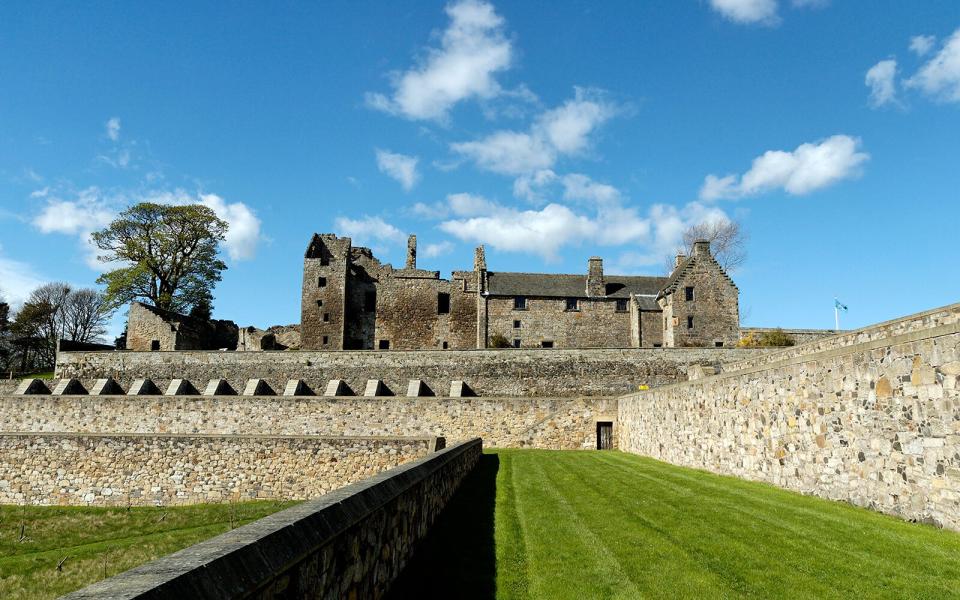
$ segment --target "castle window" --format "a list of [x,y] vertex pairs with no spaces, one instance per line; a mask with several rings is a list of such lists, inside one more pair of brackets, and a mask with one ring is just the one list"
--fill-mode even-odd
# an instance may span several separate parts
[[322,288],[326,286],[327,285],[327,281],[326,277],[318,277],[318,288]]
[[724,346],[724,342],[720,341],[716,341],[715,343],[715,347],[722,347]]
[[514,310],[527,310],[526,300],[526,296],[514,296]]
[[514,320],[513,323],[513,327],[514,329],[518,329],[521,328],[521,321],[519,320]]
[[329,257],[326,253],[322,253],[320,257],[320,265],[323,266],[328,266],[329,264]]
[[159,351],[160,349],[160,341],[158,340],[152,340],[151,343],[151,351]]
[[627,299],[616,299],[616,312],[627,312],[628,308],[628,303]]
[[442,344],[442,348],[444,349],[448,349],[448,342],[444,341]]
[[692,316],[688,316],[687,319],[687,328],[689,329],[693,329],[694,325],[694,317]]
[[330,317],[329,313],[323,313],[323,320],[324,322],[328,322],[330,321]]
[[374,312],[376,308],[376,291],[366,291],[364,297],[364,312]]
[[318,307],[322,307],[323,305],[323,301],[322,299],[318,299],[316,302],[316,303]]
[[521,346],[521,340],[519,339],[514,339],[513,342],[513,347],[516,348],[520,348]]
[[438,306],[437,310],[438,314],[448,314],[450,311],[450,294],[441,292],[442,293],[438,293]]
[[328,336],[323,336],[322,339],[322,343],[323,345],[327,345],[328,343]]
[[381,350],[389,350],[390,344],[389,340],[379,340],[378,347]]
[[541,347],[544,348],[553,348],[554,346],[554,342],[552,341],[542,341],[541,343]]
[[662,343],[654,343],[653,346],[655,348],[660,348],[662,347]]
[[566,298],[566,311],[579,311],[580,309],[579,303],[579,299],[575,298]]
[[693,301],[694,299],[694,289],[692,286],[689,286],[685,287],[685,300],[688,301]]

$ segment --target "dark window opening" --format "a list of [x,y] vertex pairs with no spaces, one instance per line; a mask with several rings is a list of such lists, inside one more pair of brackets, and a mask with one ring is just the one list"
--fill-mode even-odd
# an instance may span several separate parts
[[376,307],[376,291],[366,291],[364,297],[364,312],[374,312]]
[[616,312],[626,312],[628,309],[628,303],[627,299],[616,299]]
[[514,309],[519,310],[524,310],[527,308],[526,303],[526,298],[523,296],[514,296]]
[[378,347],[381,350],[388,350],[390,346],[390,344],[389,340],[379,340]]
[[437,310],[438,314],[446,314],[450,312],[450,294],[441,292],[442,293],[438,293],[438,306]]
[[724,342],[720,341],[716,341],[715,343],[715,347],[722,347],[724,346]]
[[320,259],[320,265],[323,266],[327,266],[330,264],[329,255],[324,252],[324,253],[321,254]]
[[692,286],[689,286],[685,287],[685,300],[688,301],[693,301],[694,299],[694,289]]
[[324,322],[328,322],[330,321],[330,317],[329,313],[323,313],[323,320]]
[[553,348],[554,346],[554,342],[552,341],[542,341],[541,343],[541,347],[544,348]]
[[579,300],[576,298],[566,298],[566,311],[579,311]]
[[150,347],[151,351],[159,351],[160,349],[160,341],[158,340],[153,340],[151,341],[151,345]]
[[694,325],[694,317],[692,316],[688,316],[687,319],[687,328],[689,329],[693,329]]
[[327,345],[328,343],[328,336],[323,336],[322,339],[322,343],[323,345]]
[[513,323],[513,328],[517,329],[521,328],[521,321],[519,320],[514,320]]
[[596,427],[597,438],[596,439],[596,448],[599,450],[604,450],[613,449],[613,422],[597,422]]
[[318,299],[316,302],[316,303],[318,307],[322,307],[323,305],[323,301],[322,299]]
[[448,342],[444,341],[442,344],[442,348],[444,349],[448,349]]
[[662,347],[662,343],[654,343],[653,346],[654,348],[658,348]]
[[318,277],[318,287],[321,288],[326,286],[327,285],[327,281],[326,277]]
[[514,339],[513,342],[513,347],[516,348],[520,348],[521,346],[521,340],[519,339]]

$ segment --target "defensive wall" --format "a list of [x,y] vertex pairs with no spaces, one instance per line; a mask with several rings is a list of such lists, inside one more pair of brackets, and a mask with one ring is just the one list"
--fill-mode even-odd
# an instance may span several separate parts
[[94,505],[169,505],[261,499],[309,499],[433,452],[443,442],[431,437],[362,438],[358,437],[284,436],[86,433],[7,433],[0,435],[0,503],[13,504]]
[[798,345],[803,344],[844,333],[846,333],[842,330],[826,329],[769,328],[755,327],[745,327],[741,326],[739,330],[739,335],[741,340],[751,334],[755,337],[766,333],[781,332],[793,339],[794,343]]
[[151,378],[155,381],[185,378],[199,385],[214,379],[227,379],[238,391],[248,379],[262,378],[279,392],[289,380],[303,380],[315,393],[322,393],[329,380],[343,380],[357,394],[362,394],[367,380],[382,380],[396,395],[403,395],[409,380],[423,380],[436,395],[446,394],[453,380],[463,380],[479,396],[527,396],[538,397],[611,396],[635,391],[640,385],[656,386],[687,380],[687,366],[694,364],[720,365],[768,353],[768,349],[712,348],[642,348],[638,349],[537,349],[402,351],[279,351],[245,352],[191,351],[165,352],[59,352],[55,377],[89,380],[111,377],[125,385],[138,378]]
[[241,598],[263,599],[286,598],[381,598],[408,561],[417,542],[423,538],[464,477],[480,460],[481,441],[468,441],[314,499],[98,583],[64,597],[73,600],[100,598]]
[[930,522],[960,530],[960,303],[729,365],[722,374],[628,395],[619,399],[619,448],[677,464],[770,483],[796,491],[849,502],[913,520]]

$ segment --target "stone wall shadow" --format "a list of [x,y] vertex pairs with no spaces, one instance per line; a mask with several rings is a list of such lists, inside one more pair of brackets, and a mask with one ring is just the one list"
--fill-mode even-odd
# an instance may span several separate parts
[[484,454],[475,468],[463,481],[459,489],[439,516],[427,536],[416,548],[414,555],[393,585],[385,598],[392,600],[408,598],[452,598],[491,599],[496,597],[496,563],[494,521],[496,492],[496,479],[499,466],[498,455]]

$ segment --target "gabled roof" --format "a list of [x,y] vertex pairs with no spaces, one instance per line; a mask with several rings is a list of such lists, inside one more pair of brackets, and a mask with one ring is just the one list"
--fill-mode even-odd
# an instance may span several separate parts
[[[490,295],[499,296],[523,296],[587,298],[586,289],[586,274],[550,274],[499,272],[488,272],[488,290]],[[668,280],[663,277],[639,276],[614,276],[605,276],[607,298],[628,298],[635,294],[648,295],[655,295]]]
[[731,285],[734,289],[738,289],[736,285],[731,278],[714,258],[712,254],[700,255],[695,254],[688,257],[679,265],[675,269],[657,295],[658,298],[674,293],[685,275],[686,275],[699,260],[706,260],[710,262]]

